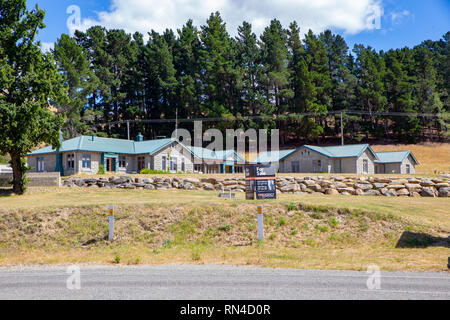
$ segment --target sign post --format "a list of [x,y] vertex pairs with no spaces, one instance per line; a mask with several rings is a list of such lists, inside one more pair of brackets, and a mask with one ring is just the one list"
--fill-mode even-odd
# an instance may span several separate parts
[[250,165],[246,166],[245,170],[246,192],[246,200],[261,199],[276,199],[276,186],[275,181],[276,167],[272,165]]
[[257,216],[258,234],[258,239],[259,241],[263,241],[264,239],[263,218],[262,205],[258,205],[257,210]]
[[[274,165],[265,165],[253,164],[245,167],[246,198],[247,200],[262,199],[276,199],[276,183],[275,176],[277,169]],[[263,212],[262,205],[258,205],[257,210],[257,216],[258,238],[259,242],[264,240],[263,217]]]
[[109,233],[108,237],[109,241],[113,241],[114,231],[114,207],[115,206],[111,205],[109,207]]

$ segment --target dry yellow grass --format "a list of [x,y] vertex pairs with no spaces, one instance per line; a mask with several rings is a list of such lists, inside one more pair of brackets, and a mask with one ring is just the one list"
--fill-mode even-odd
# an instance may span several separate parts
[[408,150],[412,151],[417,160],[421,163],[416,168],[416,174],[423,175],[441,173],[450,173],[450,143],[425,143],[423,144],[376,145],[371,145],[372,149],[376,152],[385,151],[393,151]]
[[[165,191],[153,190],[100,189],[82,188],[30,187],[27,193],[21,197],[16,195],[0,197],[0,209],[19,210],[28,210],[32,209],[38,212],[41,209],[49,208],[109,205],[139,204],[157,205],[161,204],[170,205],[207,205],[231,202],[237,204],[247,202],[243,193],[237,193],[234,200],[225,200],[217,197],[218,191],[194,191],[172,190]],[[279,194],[276,201],[286,205],[292,202],[327,206],[341,208],[359,209],[405,217],[420,223],[438,226],[450,231],[450,198],[374,197],[370,196],[360,197],[353,196],[306,194],[305,195]],[[271,199],[261,203],[272,203]]]
[[264,245],[249,247],[220,247],[198,248],[194,251],[198,253],[193,260],[193,251],[192,247],[178,247],[154,251],[146,247],[126,247],[114,246],[98,249],[72,249],[56,251],[52,249],[35,249],[23,251],[17,250],[6,252],[0,257],[0,266],[19,265],[54,264],[114,264],[117,255],[121,257],[120,265],[126,265],[142,264],[149,265],[174,264],[214,264],[237,265],[250,265],[262,267],[279,268],[354,270],[366,270],[369,265],[377,265],[384,271],[393,271],[397,270],[410,271],[447,271],[448,248],[439,247],[422,249],[402,249],[374,248],[370,246],[366,246],[347,248],[275,248]]
[[[445,271],[449,245],[427,246],[426,239],[424,247],[416,249],[414,239],[410,248],[396,248],[399,238],[407,232],[426,234],[445,241],[450,232],[449,198],[396,198],[301,195],[282,195],[275,201],[262,201],[266,214],[265,224],[266,238],[263,244],[256,241],[255,216],[257,201],[245,201],[241,193],[236,200],[218,199],[217,192],[197,191],[98,190],[82,188],[30,188],[31,192],[23,196],[0,197],[0,265],[50,263],[113,263],[118,256],[121,264],[153,264],[182,263],[247,264],[270,267],[364,270],[369,264],[377,264],[384,270],[430,270]],[[107,232],[107,207],[110,203],[117,205],[116,241],[111,244],[103,240]],[[339,213],[336,208],[351,210]],[[418,239],[419,247],[423,240]],[[315,216],[316,211],[321,217]]]

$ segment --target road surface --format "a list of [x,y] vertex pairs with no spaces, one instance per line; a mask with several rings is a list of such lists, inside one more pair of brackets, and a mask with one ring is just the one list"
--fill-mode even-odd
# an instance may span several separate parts
[[[439,273],[385,272],[381,271],[378,279],[376,273],[349,271],[276,269],[212,265],[195,266],[189,265],[146,266],[126,267],[86,266],[80,265],[78,274],[77,267],[67,270],[67,266],[18,268],[0,268],[0,299],[189,299],[224,299],[228,300],[251,299],[446,299],[450,299],[450,273],[445,272]],[[369,284],[370,290],[367,283],[370,276]]]

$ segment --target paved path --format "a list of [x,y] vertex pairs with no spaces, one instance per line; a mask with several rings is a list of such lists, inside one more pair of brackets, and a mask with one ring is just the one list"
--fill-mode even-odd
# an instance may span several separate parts
[[[125,267],[80,266],[80,289],[67,289],[67,280],[70,276],[65,267],[0,268],[0,299],[446,299],[450,299],[450,273],[442,273],[380,272],[380,290],[368,290],[367,281],[371,274],[365,272],[313,270],[273,269],[211,265],[200,266],[183,265]],[[76,281],[69,281],[72,286],[76,286]]]

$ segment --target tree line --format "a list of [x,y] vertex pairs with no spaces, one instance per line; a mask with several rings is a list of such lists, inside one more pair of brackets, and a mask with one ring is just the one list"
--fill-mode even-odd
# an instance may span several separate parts
[[[93,26],[85,32],[76,31],[73,37],[64,34],[57,40],[53,53],[60,72],[65,76],[71,104],[58,106],[67,119],[64,125],[66,138],[93,131],[100,135],[126,137],[126,125],[103,125],[109,122],[145,119],[175,119],[177,109],[180,118],[225,118],[221,122],[207,123],[207,127],[228,128],[277,128],[281,130],[282,144],[291,140],[315,141],[319,138],[330,139],[338,137],[340,130],[340,116],[336,111],[356,110],[360,113],[344,113],[344,131],[347,139],[355,141],[386,138],[407,142],[448,138],[449,86],[449,31],[438,41],[426,41],[415,47],[378,52],[369,46],[355,45],[351,52],[343,37],[328,30],[316,35],[310,29],[303,38],[298,23],[292,22],[286,30],[276,18],[272,20],[259,38],[253,31],[251,24],[244,21],[235,38],[230,36],[219,12],[211,14],[204,25],[199,28],[190,20],[178,31],[167,29],[161,34],[153,30],[146,36],[137,32],[131,35],[120,29],[108,30],[100,26]],[[147,138],[171,134],[174,123],[132,125],[132,134],[142,131]],[[255,121],[251,116],[268,116]],[[401,116],[388,113],[408,113]],[[189,124],[182,124],[189,129]]]

